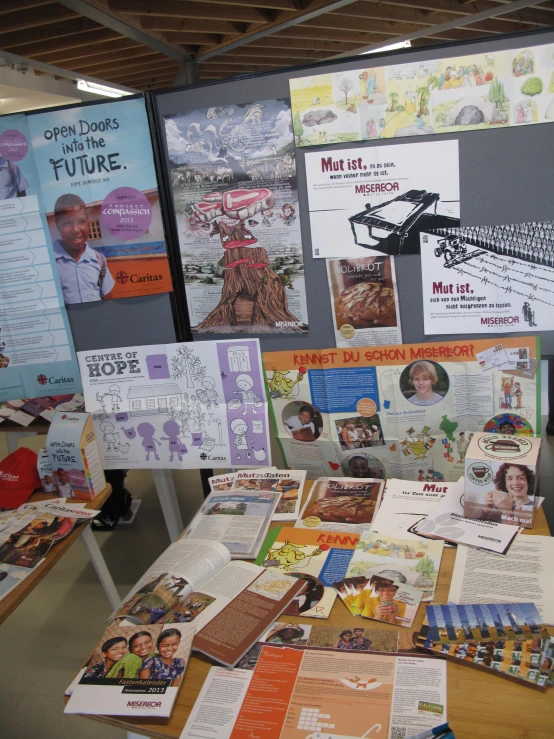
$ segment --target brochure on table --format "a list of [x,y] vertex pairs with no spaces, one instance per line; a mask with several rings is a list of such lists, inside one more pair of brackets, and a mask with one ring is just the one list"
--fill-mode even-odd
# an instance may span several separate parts
[[87,411],[93,414],[97,438],[105,469],[175,468],[179,469],[236,466],[265,466],[271,462],[267,412],[258,339],[246,339],[127,347],[78,353]]
[[457,227],[460,222],[460,204],[458,142],[454,140],[411,143],[373,147],[326,150],[305,154],[306,175],[313,257],[363,257],[382,254],[395,255],[419,253],[419,231],[427,229]]
[[[498,340],[489,339],[344,349],[306,350],[264,353],[265,376],[278,439],[288,466],[295,469],[306,469],[310,478],[329,475],[364,478],[406,478],[439,483],[458,480],[464,474],[464,459],[469,437],[475,430],[530,435],[540,433],[535,421],[540,415],[540,345],[537,337],[503,337],[499,352],[495,352]],[[504,389],[506,382],[520,385],[517,404],[506,401]],[[518,368],[509,355],[514,350],[519,354],[524,346],[527,368]],[[374,426],[380,431],[370,441],[359,432]]]
[[473,519],[464,515],[464,481],[462,477],[458,482],[451,486],[447,494],[433,509],[426,518],[415,524],[416,531],[423,536],[445,540],[457,544],[462,544],[502,554],[506,553],[517,535],[522,529],[516,526],[505,524],[495,521]]
[[320,618],[328,618],[337,595],[332,586],[334,581],[344,576],[358,540],[357,534],[283,527],[272,529],[266,537],[255,563],[273,571],[283,571],[302,581],[304,585],[303,589],[284,612],[284,615]]
[[[117,298],[171,292],[172,285],[164,234],[148,119],[143,97],[45,111],[28,117],[33,146],[55,259],[66,304],[96,301],[106,296]],[[89,263],[89,269],[83,273],[77,286],[72,261],[81,251]]]
[[78,392],[81,386],[71,333],[65,309],[54,255],[49,244],[45,214],[27,119],[23,114],[2,117],[0,121],[0,280],[0,400]]
[[[337,347],[351,347],[402,343],[399,306],[394,257],[387,256],[361,257],[350,259],[326,259],[336,343]],[[376,427],[366,429],[366,439],[371,439],[369,435],[378,431]]]
[[177,624],[168,629],[162,625],[132,626],[115,623],[107,627],[72,694],[65,708],[65,713],[99,714],[104,715],[169,717],[181,685],[188,660],[195,629],[192,624]]
[[551,122],[553,117],[553,86],[549,84],[553,68],[553,44],[547,44],[507,50],[491,50],[478,53],[406,62],[384,66],[372,66],[368,58],[362,56],[357,69],[289,79],[296,146],[306,146],[438,134],[475,130],[493,131],[507,127]]
[[554,278],[554,221],[536,222],[487,227],[442,228],[420,234],[424,320],[425,334],[458,334],[507,333],[550,330],[554,320],[554,302],[551,289]]
[[84,396],[80,393],[72,394],[16,399],[0,403],[0,423],[6,420],[26,427],[38,418],[43,418],[51,422],[56,411],[78,412],[84,410]]
[[233,729],[230,739],[247,739],[253,733],[266,739],[292,739],[301,732],[307,735],[365,737],[375,725],[381,726],[383,737],[390,739],[414,734],[441,724],[447,720],[446,699],[446,665],[444,661],[412,657],[323,650],[303,650],[265,645],[262,650]]
[[188,307],[193,333],[299,333],[308,331],[308,321],[293,133],[289,98],[280,98],[190,111],[166,116],[164,122]]
[[[258,470],[253,471],[239,470],[234,476],[230,489],[234,491],[245,490],[251,492],[255,491],[264,492],[279,492],[281,496],[272,520],[277,521],[296,520],[299,514],[301,498],[306,477],[306,471],[287,470],[283,471],[274,469],[266,471]],[[214,484],[219,488],[225,483],[220,480]]]
[[352,478],[331,478],[319,478],[312,486],[300,515],[295,524],[297,528],[316,530],[340,531],[360,534],[368,528],[379,505],[384,486],[384,481],[368,478],[363,480]]

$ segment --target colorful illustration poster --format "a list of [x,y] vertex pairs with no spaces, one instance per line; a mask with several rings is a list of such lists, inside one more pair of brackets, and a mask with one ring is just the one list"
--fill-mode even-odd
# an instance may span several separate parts
[[336,341],[337,347],[348,347],[402,343],[398,297],[395,269],[394,257],[381,256],[349,259],[327,259],[327,269]]
[[290,104],[288,98],[199,110],[165,117],[165,131],[189,313],[193,330],[199,333],[298,333],[308,329],[298,194]]
[[267,408],[258,339],[250,339],[131,347],[78,353],[87,411],[92,413],[104,469],[174,468],[178,469],[223,467],[266,466],[271,463]]
[[55,260],[66,304],[90,302],[106,298],[119,298],[168,292],[172,290],[150,135],[144,100],[139,98],[96,105],[85,105],[31,115],[28,119]]
[[554,324],[554,221],[537,222],[484,227],[472,226],[455,229],[441,229],[420,235],[425,334],[470,334],[491,332],[506,333],[550,330]]
[[62,293],[53,255],[48,245],[46,234],[46,223],[36,167],[30,142],[30,135],[26,117],[22,115],[3,116],[0,120],[0,400],[80,391],[81,386],[71,333],[63,302]]
[[471,130],[486,130],[554,121],[554,44],[474,54],[450,58],[401,63],[384,67],[366,68],[367,60],[361,61],[359,69],[291,79],[290,88],[295,142],[297,146],[307,146],[447,133]]
[[[504,338],[501,349],[505,358],[499,365],[490,363],[499,340],[491,339],[369,347],[263,353],[265,375],[278,437],[287,465],[295,469],[307,469],[308,477],[393,478],[430,482],[457,481],[464,473],[464,460],[471,434],[477,431],[531,435],[540,435],[540,347],[538,338],[528,336]],[[514,353],[527,355],[525,360],[512,359]],[[518,369],[518,361],[526,363]]]
[[313,257],[341,258],[419,253],[419,231],[460,226],[460,208],[458,141],[453,140],[337,150],[323,150],[306,154],[305,159]]

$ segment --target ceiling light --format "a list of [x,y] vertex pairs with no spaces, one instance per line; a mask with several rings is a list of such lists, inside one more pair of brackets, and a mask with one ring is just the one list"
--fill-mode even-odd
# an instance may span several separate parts
[[375,53],[395,50],[403,48],[411,48],[411,41],[409,40],[391,44],[372,49],[361,54],[370,54]]
[[133,94],[133,93],[114,88],[97,83],[91,82],[80,79],[77,82],[78,89],[87,92],[107,97],[116,98]]

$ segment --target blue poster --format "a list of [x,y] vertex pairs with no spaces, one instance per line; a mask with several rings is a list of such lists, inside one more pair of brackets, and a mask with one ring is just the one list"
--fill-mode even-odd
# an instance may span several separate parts
[[81,391],[81,382],[72,339],[56,265],[47,235],[47,226],[26,116],[19,114],[0,118],[0,400],[68,394]]

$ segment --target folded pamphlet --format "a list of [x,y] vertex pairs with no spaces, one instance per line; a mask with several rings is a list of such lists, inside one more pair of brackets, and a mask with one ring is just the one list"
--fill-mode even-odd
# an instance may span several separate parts
[[298,528],[321,529],[329,531],[340,531],[360,533],[369,527],[378,509],[385,481],[369,478],[365,479],[351,478],[318,478],[313,485],[307,500],[295,525]]

